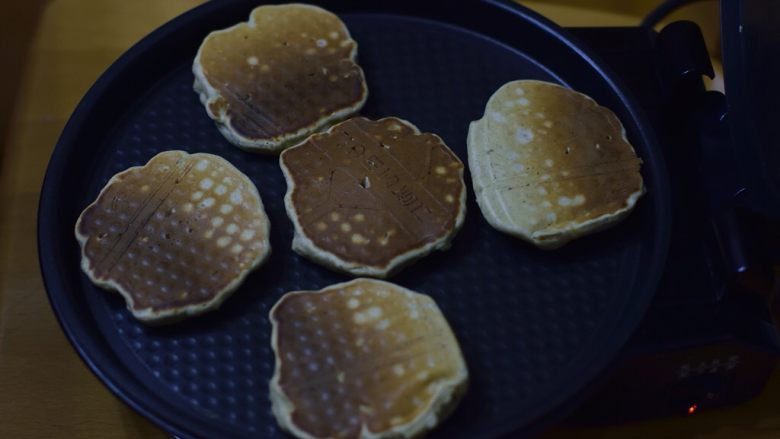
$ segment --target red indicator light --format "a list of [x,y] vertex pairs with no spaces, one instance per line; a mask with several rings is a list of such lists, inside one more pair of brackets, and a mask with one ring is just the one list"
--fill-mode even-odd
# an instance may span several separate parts
[[698,407],[698,405],[696,404],[692,404],[688,409],[687,411],[688,415],[691,415],[695,413]]

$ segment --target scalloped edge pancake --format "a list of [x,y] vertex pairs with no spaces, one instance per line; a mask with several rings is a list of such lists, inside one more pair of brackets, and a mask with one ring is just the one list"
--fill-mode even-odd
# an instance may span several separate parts
[[[638,199],[646,192],[639,169],[641,162],[626,136],[625,129],[615,114],[585,94],[548,82],[533,80],[519,80],[505,83],[492,95],[486,105],[483,117],[470,123],[467,141],[468,158],[474,191],[482,214],[493,228],[532,243],[543,249],[555,249],[579,237],[605,229],[623,220],[633,209]],[[541,207],[532,202],[533,194],[528,197],[525,213],[540,223],[548,223],[531,231],[518,224],[502,220],[493,210],[499,200],[501,205],[510,204],[497,194],[498,201],[485,199],[488,188],[495,191],[500,182],[495,180],[494,172],[486,155],[502,144],[502,153],[510,149],[496,132],[498,125],[508,124],[506,131],[519,130],[515,136],[524,143],[541,143],[543,149],[554,155],[555,160],[545,160],[544,152],[538,151],[522,164],[522,172],[542,169],[546,175],[561,173],[565,181],[569,171],[583,174],[572,177],[592,177],[577,166],[562,170],[558,168],[560,162],[575,162],[575,156],[583,159],[582,152],[569,157],[561,154],[554,148],[563,146],[535,139],[532,129],[520,123],[528,123],[544,135],[556,130],[555,119],[559,120],[567,116],[554,113],[556,108],[549,108],[551,114],[545,114],[521,93],[510,93],[510,89],[522,86],[534,88],[534,93],[545,93],[542,87],[554,87],[552,94],[564,89],[569,100],[584,104],[597,113],[600,119],[611,126],[606,142],[617,144],[601,148],[597,139],[574,140],[572,146],[578,146],[592,141],[608,155],[624,157],[616,162],[599,162],[592,165],[594,169],[599,166],[599,172],[631,172],[635,166],[639,188],[620,200],[620,207],[610,209],[603,205],[590,205],[591,211],[602,210],[603,214],[584,220],[573,220],[561,225],[560,215],[580,215],[593,193],[595,198],[604,195],[604,185],[593,184],[580,186],[578,195],[572,198],[563,196],[556,202]],[[522,189],[530,195],[532,188],[547,195],[542,186],[557,183],[554,179],[547,180],[540,177],[528,177],[521,174],[513,184],[527,184],[530,188]],[[542,209],[550,210],[546,217],[533,218],[533,213]],[[528,112],[522,115],[511,112],[522,106]],[[541,129],[537,126],[541,117],[546,122]],[[495,108],[499,107],[510,111],[509,115]],[[504,208],[506,215],[514,206],[510,206]],[[592,137],[596,134],[582,129],[578,133],[585,131]],[[511,102],[507,95],[518,100]],[[515,179],[511,177],[500,181]]]
[[[158,153],[143,165],[131,167],[112,176],[92,203],[85,207],[79,216],[74,227],[74,232],[80,247],[81,267],[84,272],[94,284],[107,290],[119,293],[125,300],[128,309],[136,319],[148,324],[162,324],[171,323],[189,317],[195,316],[217,308],[242,284],[247,275],[263,264],[271,254],[270,235],[270,220],[265,212],[263,202],[255,185],[249,178],[224,158],[213,154],[203,153],[196,153],[190,154],[185,151],[177,150],[169,150]],[[79,230],[82,219],[87,211],[96,206],[104,192],[122,176],[134,172],[139,171],[148,166],[161,155],[171,153],[183,153],[192,160],[205,156],[210,160],[221,162],[229,169],[233,169],[237,175],[243,178],[246,187],[259,202],[259,211],[264,219],[262,227],[265,240],[264,250],[237,276],[225,287],[216,293],[213,298],[206,302],[193,304],[177,308],[172,308],[161,311],[154,311],[151,307],[138,310],[133,308],[134,301],[131,294],[112,279],[104,280],[98,279],[89,267],[89,260],[86,256],[86,243],[90,236],[81,234]]]
[[444,380],[431,400],[427,408],[422,411],[411,421],[405,424],[400,424],[384,431],[376,432],[369,431],[368,426],[363,422],[358,438],[362,439],[421,438],[443,422],[459,404],[469,385],[469,373],[459,344],[446,318],[434,300],[428,295],[414,291],[390,282],[371,278],[357,278],[350,281],[331,285],[318,290],[304,290],[287,292],[277,301],[269,312],[269,319],[272,325],[271,342],[275,360],[275,370],[269,385],[270,397],[272,404],[272,413],[283,430],[300,438],[307,439],[322,439],[303,430],[291,421],[295,406],[282,389],[280,383],[282,364],[279,354],[278,341],[279,323],[275,316],[275,312],[285,300],[296,295],[317,294],[343,289],[359,283],[366,283],[394,290],[401,294],[428,301],[439,316],[453,343],[452,348],[459,360],[458,375],[450,379]]
[[[465,222],[467,192],[464,175],[465,166],[461,167],[458,174],[462,187],[461,194],[458,200],[459,206],[452,230],[435,241],[429,243],[396,256],[384,266],[373,266],[347,261],[328,251],[322,249],[315,244],[304,232],[292,200],[292,195],[296,185],[290,172],[283,159],[284,153],[302,145],[307,141],[318,136],[328,135],[339,128],[341,124],[349,121],[349,119],[331,127],[325,132],[313,135],[303,142],[283,152],[279,160],[287,185],[287,191],[284,198],[287,214],[294,226],[294,235],[292,245],[293,250],[330,269],[347,273],[356,276],[368,276],[380,279],[390,277],[411,264],[437,250],[447,250]],[[412,129],[415,135],[423,134],[413,123],[397,117],[389,116],[372,122],[378,122],[393,120],[405,125]],[[444,146],[460,161],[459,157],[448,147],[441,137],[434,133],[430,133]]]
[[[327,127],[356,113],[363,107],[368,97],[368,89],[363,70],[357,62],[358,45],[341,19],[326,9],[313,5],[297,3],[259,6],[252,10],[247,21],[239,23],[224,29],[213,31],[206,36],[200,46],[193,62],[193,73],[195,77],[193,88],[198,95],[208,114],[216,123],[219,130],[230,143],[246,151],[273,154],[277,153],[303,140],[310,135],[321,131]],[[227,111],[223,111],[216,115],[211,112],[211,104],[221,97],[220,92],[210,84],[206,76],[200,61],[202,49],[207,40],[221,33],[227,33],[245,24],[255,28],[254,14],[258,9],[285,8],[290,7],[310,8],[320,13],[329,14],[336,18],[341,25],[343,33],[354,44],[349,57],[359,73],[361,80],[361,95],[353,105],[335,110],[312,123],[294,132],[289,132],[270,139],[266,138],[254,139],[243,136],[232,127]]]

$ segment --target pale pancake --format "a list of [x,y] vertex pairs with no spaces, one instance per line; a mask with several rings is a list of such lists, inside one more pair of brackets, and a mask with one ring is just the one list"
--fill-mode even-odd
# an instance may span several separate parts
[[264,262],[270,252],[269,221],[256,188],[248,178],[224,159],[210,154],[191,154],[181,151],[169,151],[158,154],[143,166],[130,168],[112,177],[94,202],[83,211],[74,228],[82,253],[82,269],[98,286],[117,291],[125,298],[128,308],[137,319],[146,322],[164,322],[201,313],[216,307],[239,286],[248,273]]
[[276,367],[270,386],[273,413],[282,428],[301,438],[403,438],[418,437],[438,424],[458,403],[467,386],[468,373],[456,339],[442,313],[431,298],[387,282],[367,279],[357,279],[350,282],[331,286],[319,291],[298,291],[285,294],[270,311],[270,319],[273,325],[272,344],[276,358]]
[[366,101],[368,93],[362,69],[356,64],[357,46],[343,22],[334,14],[315,6],[298,4],[260,6],[253,10],[248,22],[210,33],[201,45],[193,64],[195,79],[194,87],[211,118],[216,121],[221,132],[234,145],[256,152],[277,152],[319,130],[358,111]]
[[624,128],[614,113],[585,95],[557,85],[540,81],[524,80],[507,83],[494,93],[487,104],[484,117],[471,123],[467,140],[470,171],[478,203],[485,218],[494,228],[529,241],[543,248],[556,248],[579,236],[603,229],[619,221],[629,213],[644,190],[640,169],[641,161],[626,138]]
[[359,116],[335,125],[325,133],[316,134],[300,144],[283,152],[279,159],[288,184],[285,202],[288,214],[295,226],[293,250],[330,268],[356,275],[386,277],[415,260],[438,249],[445,249],[461,227],[465,216],[466,189],[463,177],[464,165],[436,134],[422,133],[409,122],[391,117],[373,121]]

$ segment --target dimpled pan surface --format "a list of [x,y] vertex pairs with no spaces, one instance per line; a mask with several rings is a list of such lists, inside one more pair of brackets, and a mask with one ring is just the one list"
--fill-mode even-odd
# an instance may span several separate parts
[[[350,279],[301,258],[289,249],[294,230],[284,208],[285,180],[276,158],[248,154],[230,145],[214,126],[192,89],[191,63],[201,42],[210,31],[244,21],[257,2],[222,1],[207,3],[160,28],[121,57],[90,90],[69,121],[48,167],[39,213],[39,254],[49,298],[67,336],[89,367],[119,398],[166,430],[180,437],[239,438],[245,437],[286,438],[272,415],[268,388],[274,367],[268,311],[286,291],[319,289]],[[479,213],[467,173],[467,216],[449,251],[431,254],[392,278],[394,283],[432,297],[440,307],[459,342],[470,376],[469,390],[451,417],[429,435],[433,438],[478,438],[525,435],[564,415],[578,395],[608,364],[639,322],[653,294],[665,259],[669,228],[666,176],[649,127],[633,102],[604,68],[557,26],[524,9],[504,2],[449,2],[445,8],[434,2],[404,1],[384,2],[334,1],[320,4],[341,17],[360,46],[358,61],[364,70],[371,94],[361,114],[374,120],[391,115],[413,122],[421,131],[437,133],[465,164],[468,123],[481,117],[490,94],[511,79],[538,79],[559,83],[581,91],[615,112],[625,126],[628,138],[644,162],[642,172],[648,190],[628,219],[611,230],[583,238],[553,252],[546,252],[492,229]],[[72,234],[77,217],[113,175],[129,167],[144,164],[157,153],[171,148],[222,155],[256,183],[272,225],[270,239],[274,254],[260,270],[255,271],[219,310],[168,327],[148,327],[131,317],[121,297],[100,291],[79,268],[79,246]]]

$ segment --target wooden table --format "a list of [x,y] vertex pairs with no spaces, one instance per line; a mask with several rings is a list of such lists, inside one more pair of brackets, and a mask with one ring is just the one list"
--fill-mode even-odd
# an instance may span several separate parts
[[[198,4],[197,0],[26,0],[22,2],[6,2],[0,23],[0,47],[3,57],[3,68],[0,72],[0,139],[5,140],[0,157],[0,190],[2,205],[0,214],[0,438],[162,438],[167,436],[129,409],[105,389],[87,369],[64,338],[46,299],[39,271],[36,249],[36,210],[42,178],[52,149],[67,119],[79,100],[102,71],[119,55],[145,34],[176,15]],[[671,419],[617,427],[582,430],[555,428],[542,436],[548,439],[568,437],[599,438],[651,437],[680,438],[780,438],[780,378],[776,375],[769,387],[758,399],[739,407],[682,419]],[[535,3],[535,7],[563,24],[636,24],[636,18]]]

